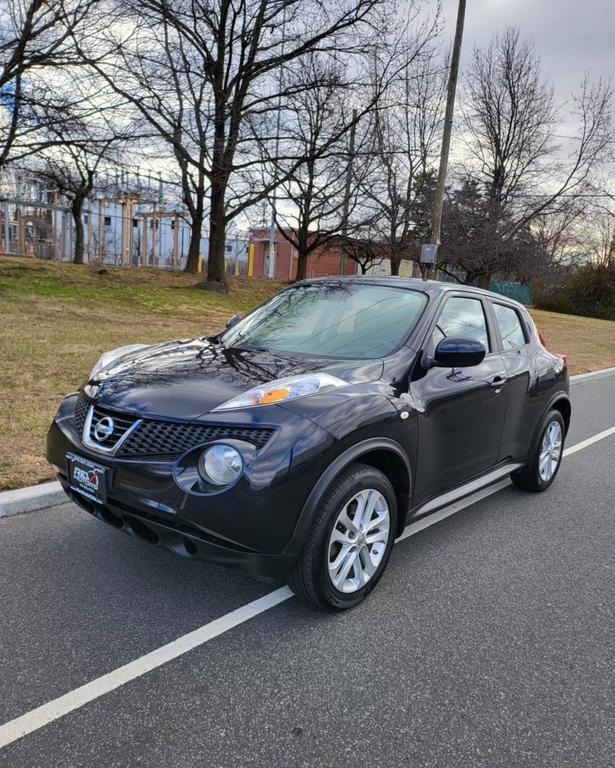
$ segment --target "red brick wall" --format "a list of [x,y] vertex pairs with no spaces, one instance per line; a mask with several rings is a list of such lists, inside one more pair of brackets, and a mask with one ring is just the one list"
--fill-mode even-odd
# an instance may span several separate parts
[[[307,277],[320,277],[339,274],[339,248],[334,241],[314,251],[309,257],[306,272]],[[297,255],[295,250],[285,238],[277,230],[275,243],[276,251],[275,278],[281,280],[291,280],[295,277],[297,265]],[[265,255],[268,251],[269,243],[269,229],[252,229],[250,235],[250,243],[254,245],[254,277],[264,277]],[[356,273],[356,263],[350,259],[345,260],[344,274],[352,275]]]

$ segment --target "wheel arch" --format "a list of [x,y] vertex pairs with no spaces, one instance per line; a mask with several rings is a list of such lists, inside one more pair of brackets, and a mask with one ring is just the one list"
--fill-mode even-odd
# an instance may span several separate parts
[[404,529],[410,501],[411,479],[411,470],[408,460],[389,448],[375,448],[359,456],[355,461],[371,466],[385,474],[390,481],[396,493],[398,512],[397,516],[398,520],[396,536],[399,536]]
[[543,423],[547,414],[552,410],[557,410],[561,415],[564,421],[565,431],[565,435],[567,434],[571,417],[571,404],[569,398],[565,392],[559,392],[549,399],[547,404],[541,413],[535,425],[530,445],[530,449],[528,453],[528,457],[532,455],[537,446],[541,433]]
[[560,412],[564,421],[565,427],[565,435],[568,432],[570,424],[572,410],[570,401],[568,397],[562,393],[562,394],[554,399],[549,405],[547,410],[554,409]]
[[409,458],[400,444],[389,438],[370,438],[355,444],[338,455],[329,465],[316,482],[304,505],[292,536],[284,552],[298,553],[306,540],[319,504],[331,482],[353,463],[358,462],[371,466],[381,471],[387,476],[396,492],[398,511],[398,523],[396,535],[400,534],[405,527],[409,507],[412,483],[412,473]]

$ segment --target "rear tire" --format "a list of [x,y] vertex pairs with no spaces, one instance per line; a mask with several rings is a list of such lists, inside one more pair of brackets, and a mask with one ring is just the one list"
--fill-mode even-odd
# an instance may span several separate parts
[[395,492],[388,478],[380,471],[370,466],[354,463],[330,484],[320,503],[310,533],[289,580],[290,586],[298,596],[321,610],[340,611],[356,606],[373,590],[385,569],[394,543],[397,527],[397,509]]
[[523,468],[511,474],[511,479],[515,486],[523,490],[534,492],[541,492],[550,487],[558,473],[562,461],[565,433],[565,424],[561,413],[556,410],[551,410],[545,416],[542,423],[537,444],[529,461]]

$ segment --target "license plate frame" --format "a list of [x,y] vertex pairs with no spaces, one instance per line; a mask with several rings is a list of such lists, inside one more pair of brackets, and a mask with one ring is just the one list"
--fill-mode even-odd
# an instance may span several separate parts
[[107,500],[110,473],[109,468],[78,455],[69,452],[66,456],[68,467],[68,477],[71,490],[99,504],[105,504]]

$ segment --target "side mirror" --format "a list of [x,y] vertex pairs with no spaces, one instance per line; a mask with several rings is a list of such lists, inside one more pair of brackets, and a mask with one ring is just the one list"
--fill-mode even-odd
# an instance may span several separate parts
[[235,324],[241,320],[241,315],[236,314],[229,318],[226,324],[226,329],[230,328],[235,325]]
[[486,354],[485,346],[477,340],[462,338],[445,338],[437,345],[433,359],[432,364],[439,367],[454,368],[459,368],[470,367],[478,365],[482,362]]

